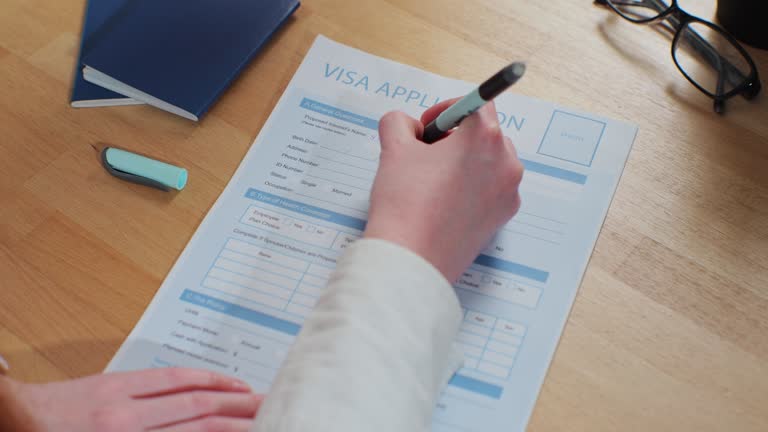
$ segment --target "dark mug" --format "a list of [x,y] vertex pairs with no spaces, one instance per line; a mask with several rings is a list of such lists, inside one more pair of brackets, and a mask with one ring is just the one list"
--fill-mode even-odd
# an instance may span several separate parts
[[768,49],[768,0],[718,0],[717,13],[717,18],[720,24],[739,40],[758,48]]

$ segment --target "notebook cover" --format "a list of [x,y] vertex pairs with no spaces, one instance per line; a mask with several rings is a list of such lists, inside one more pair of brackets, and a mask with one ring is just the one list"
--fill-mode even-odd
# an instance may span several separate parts
[[98,37],[85,50],[83,63],[127,85],[193,114],[200,118],[272,35],[300,5],[298,0],[129,0],[126,4],[99,32]]
[[71,104],[91,102],[93,106],[101,106],[135,104],[143,103],[85,81],[82,75],[82,60],[84,47],[88,39],[95,34],[100,27],[107,21],[109,17],[115,14],[127,0],[88,0],[86,4],[81,33],[81,44],[75,68],[71,97]]

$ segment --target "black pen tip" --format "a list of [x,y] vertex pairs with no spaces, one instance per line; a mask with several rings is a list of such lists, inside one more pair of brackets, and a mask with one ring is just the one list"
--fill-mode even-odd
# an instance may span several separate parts
[[525,63],[521,62],[515,62],[503,69],[503,75],[505,80],[510,83],[514,83],[522,77],[526,71],[526,67]]

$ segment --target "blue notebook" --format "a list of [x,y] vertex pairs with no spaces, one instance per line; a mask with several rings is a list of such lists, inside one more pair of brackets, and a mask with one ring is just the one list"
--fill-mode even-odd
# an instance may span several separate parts
[[83,45],[126,0],[88,0],[83,19],[81,44],[75,71],[70,103],[74,107],[89,107],[142,104],[143,102],[122,95],[85,81],[82,74],[83,65],[82,63]]
[[83,76],[86,81],[195,121],[200,119],[234,79],[299,5],[299,0],[125,0],[84,44],[82,50]]

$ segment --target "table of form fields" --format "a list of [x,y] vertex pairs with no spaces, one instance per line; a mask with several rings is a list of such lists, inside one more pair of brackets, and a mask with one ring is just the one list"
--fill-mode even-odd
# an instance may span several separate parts
[[[254,201],[241,216],[234,236],[227,238],[208,269],[198,289],[185,291],[181,299],[251,323],[293,338],[323,292],[340,253],[360,237],[365,224],[362,220],[251,188],[245,194]],[[449,382],[453,386],[487,398],[498,399],[503,393],[501,384],[508,379],[519,351],[525,340],[526,326],[521,323],[474,310],[463,309],[464,317],[455,345],[465,354],[464,368]],[[530,309],[535,308],[548,275],[542,271],[487,255],[480,255],[455,283],[455,288]],[[265,381],[273,377],[270,373],[257,377]],[[272,368],[276,371],[280,364],[274,364]]]

